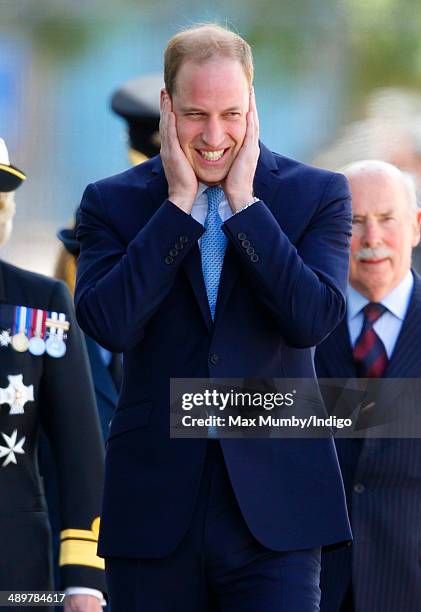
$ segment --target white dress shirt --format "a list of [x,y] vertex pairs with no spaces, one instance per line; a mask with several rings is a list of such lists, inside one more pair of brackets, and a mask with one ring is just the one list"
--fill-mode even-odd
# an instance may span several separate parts
[[[411,271],[408,271],[402,281],[388,294],[380,302],[385,306],[387,310],[373,325],[375,331],[384,344],[388,359],[390,359],[394,349],[406,315],[410,301],[412,293],[414,281]],[[347,320],[351,344],[353,348],[362,330],[364,318],[362,310],[369,302],[367,298],[349,285],[347,292]]]
[[65,595],[90,595],[94,596],[100,600],[101,606],[106,607],[106,602],[103,595],[101,591],[85,587],[69,587],[65,589]]

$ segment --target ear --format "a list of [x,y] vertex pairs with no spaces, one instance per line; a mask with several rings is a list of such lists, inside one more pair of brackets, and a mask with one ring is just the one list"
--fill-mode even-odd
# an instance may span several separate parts
[[163,100],[164,102],[164,97],[168,97],[170,101],[171,105],[171,111],[173,111],[173,104],[172,99],[168,92],[164,87],[160,92],[160,109],[162,112]]
[[160,109],[162,112],[164,98],[167,94],[167,92],[165,88],[162,88],[160,91]]
[[413,234],[412,247],[414,248],[418,245],[420,241],[421,231],[420,229],[421,225],[421,210],[417,210],[414,216],[413,227]]

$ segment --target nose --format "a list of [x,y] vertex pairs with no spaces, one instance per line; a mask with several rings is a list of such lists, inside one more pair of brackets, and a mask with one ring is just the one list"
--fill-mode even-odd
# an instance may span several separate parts
[[381,230],[378,223],[374,220],[368,219],[364,225],[364,229],[363,234],[361,237],[361,241],[364,247],[373,248],[382,245],[382,239]]
[[214,149],[218,149],[223,144],[224,140],[224,133],[223,124],[220,118],[211,116],[207,118],[207,119],[203,128],[202,139],[205,145],[210,147]]

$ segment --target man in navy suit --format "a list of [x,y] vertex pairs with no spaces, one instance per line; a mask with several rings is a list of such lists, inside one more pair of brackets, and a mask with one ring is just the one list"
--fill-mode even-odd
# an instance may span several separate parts
[[[369,161],[355,163],[346,169],[352,192],[353,224],[349,286],[347,301],[347,319],[316,349],[316,369],[321,378],[383,377],[387,379],[418,378],[421,373],[421,278],[411,271],[411,251],[419,242],[421,213],[417,208],[415,189],[408,177],[395,167],[384,162]],[[327,552],[322,555],[322,612],[406,611],[413,612],[421,609],[420,538],[421,484],[421,441],[417,439],[340,439],[336,443],[346,489],[354,539],[353,548]],[[394,397],[368,404],[367,409],[383,408],[386,400],[404,407],[398,385]],[[372,347],[368,353],[362,350],[367,339]],[[368,319],[377,311],[374,322]]]
[[78,234],[81,246],[75,297],[79,322],[86,332],[109,350],[124,352],[124,378],[118,406],[110,427],[99,553],[104,556],[113,612],[131,610],[201,612],[215,609],[241,612],[316,611],[319,605],[320,545],[349,541],[350,533],[343,488],[332,439],[171,439],[169,429],[170,378],[269,377],[314,378],[313,349],[338,324],[344,314],[350,230],[349,190],[344,176],[308,167],[270,152],[258,139],[258,120],[252,86],[253,68],[250,47],[241,37],[219,26],[209,25],[189,29],[171,38],[165,53],[165,88],[161,95],[161,154],[140,166],[89,186],[83,196]]

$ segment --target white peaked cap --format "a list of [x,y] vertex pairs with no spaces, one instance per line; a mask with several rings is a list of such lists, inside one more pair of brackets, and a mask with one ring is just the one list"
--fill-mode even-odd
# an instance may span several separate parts
[[6,165],[10,165],[9,155],[5,141],[1,138],[0,139],[0,164]]

